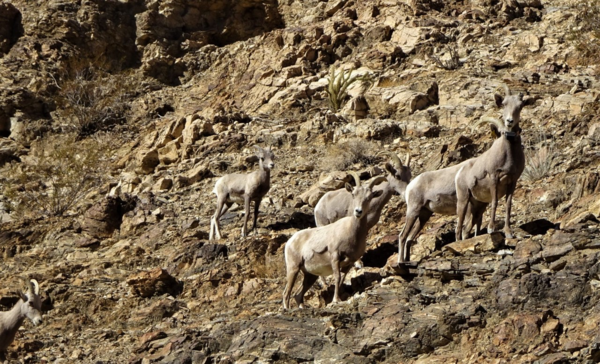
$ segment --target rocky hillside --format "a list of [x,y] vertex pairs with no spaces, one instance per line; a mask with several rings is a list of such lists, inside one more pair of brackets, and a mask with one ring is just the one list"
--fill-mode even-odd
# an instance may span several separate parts
[[[599,101],[600,2],[593,0],[401,0],[287,0],[51,1],[0,0],[0,249],[2,253],[0,305],[6,311],[16,303],[23,279],[36,278],[42,289],[44,321],[38,328],[26,320],[7,354],[8,362],[33,363],[400,363],[591,363],[600,361],[600,134]],[[364,180],[381,174],[389,153],[410,154],[413,178],[423,172],[449,166],[485,152],[494,140],[480,117],[499,117],[493,93],[503,93],[503,83],[533,103],[522,110],[522,137],[528,165],[513,200],[513,239],[496,232],[455,243],[455,217],[434,215],[410,251],[412,265],[397,267],[398,232],[403,228],[406,209],[403,197],[394,195],[369,235],[363,268],[352,271],[346,278],[342,303],[331,305],[333,289],[317,283],[305,296],[309,308],[281,310],[285,270],[282,247],[294,232],[314,225],[313,209],[322,194],[352,180],[347,171],[358,171]],[[256,235],[240,238],[243,209],[236,205],[222,219],[223,240],[208,241],[209,220],[217,204],[212,189],[218,177],[230,173],[245,173],[258,168],[252,145],[271,146],[276,157],[270,193],[262,200]],[[326,90],[331,76],[344,72],[362,79],[351,84],[336,111]],[[501,200],[496,223],[502,228],[505,202]]]

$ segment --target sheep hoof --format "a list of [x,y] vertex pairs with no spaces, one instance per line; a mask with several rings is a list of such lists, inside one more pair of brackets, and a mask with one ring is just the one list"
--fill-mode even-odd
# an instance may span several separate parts
[[509,231],[505,231],[505,238],[508,239],[513,239],[514,237],[514,235]]

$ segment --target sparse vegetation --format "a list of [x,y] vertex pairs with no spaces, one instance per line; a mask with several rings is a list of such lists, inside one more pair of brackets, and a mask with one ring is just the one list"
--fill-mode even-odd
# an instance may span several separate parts
[[547,140],[544,134],[541,131],[537,133],[536,143],[526,148],[525,153],[526,166],[522,174],[523,179],[528,182],[535,182],[549,175],[549,174],[552,169],[556,153],[553,140]]
[[57,115],[63,126],[68,132],[75,131],[79,137],[84,137],[98,131],[107,130],[115,125],[124,123],[129,106],[127,101],[139,90],[139,86],[135,81],[135,74],[126,71],[115,74],[109,73],[101,61],[96,61],[70,66],[55,83],[59,90],[57,101]]
[[108,155],[106,145],[96,139],[90,138],[78,141],[75,133],[67,136],[56,136],[34,142],[32,146],[32,155],[21,163],[14,162],[5,166],[0,173],[3,176],[0,191],[9,201],[9,209],[18,217],[35,218],[41,216],[61,216],[74,207],[95,187],[101,184],[105,179]]
[[345,170],[355,164],[360,163],[366,165],[371,165],[377,162],[376,149],[377,151],[377,145],[372,142],[359,139],[353,139],[332,145],[327,148],[326,154],[322,161],[322,170]]
[[458,69],[461,65],[457,49],[455,45],[450,45],[446,47],[446,52],[449,56],[446,58],[441,58],[444,56],[439,56],[432,52],[429,57],[437,66],[446,70],[453,70]]
[[329,105],[334,112],[336,112],[341,108],[343,103],[348,95],[347,90],[349,86],[358,81],[365,83],[370,83],[372,78],[368,75],[364,75],[360,76],[356,75],[353,76],[354,69],[342,70],[336,73],[336,68],[332,64],[328,78],[328,86],[326,90],[328,95]]
[[600,0],[586,0],[575,2],[575,18],[573,24],[576,25],[572,28],[568,37],[574,43],[579,54],[571,59],[578,64],[585,65],[592,65],[597,64],[600,60]]

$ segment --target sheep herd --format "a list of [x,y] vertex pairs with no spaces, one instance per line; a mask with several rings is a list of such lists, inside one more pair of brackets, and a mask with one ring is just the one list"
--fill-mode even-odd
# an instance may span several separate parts
[[[425,224],[434,213],[446,215],[457,215],[456,240],[465,240],[475,225],[475,235],[480,235],[483,213],[491,203],[490,221],[487,229],[488,233],[495,231],[495,215],[499,198],[506,197],[505,236],[512,237],[510,218],[512,199],[517,182],[525,167],[525,159],[520,133],[520,114],[523,107],[532,103],[533,99],[524,100],[522,94],[513,95],[505,84],[505,95],[494,95],[496,106],[502,109],[502,121],[491,118],[481,119],[489,123],[493,134],[496,138],[491,147],[481,155],[450,167],[434,171],[424,172],[411,181],[410,158],[408,154],[404,165],[396,154],[390,154],[390,160],[385,166],[388,176],[378,177],[363,185],[357,174],[350,172],[356,182],[354,187],[347,183],[344,188],[326,193],[316,205],[314,212],[317,227],[298,231],[287,242],[284,249],[287,282],[283,294],[283,308],[288,309],[291,292],[299,272],[303,271],[303,281],[301,290],[294,298],[299,307],[303,307],[303,296],[319,277],[334,275],[334,303],[339,301],[339,288],[346,274],[356,261],[360,260],[365,251],[368,232],[378,221],[383,208],[394,193],[404,195],[407,208],[406,223],[399,235],[399,264],[405,263],[410,257],[408,243],[414,240]],[[268,192],[270,185],[270,171],[273,165],[273,151],[255,146],[259,160],[259,170],[249,174],[232,174],[223,176],[217,181],[213,192],[217,195],[217,209],[211,220],[210,239],[221,237],[218,219],[234,201],[244,202],[245,214],[241,236],[246,236],[246,224],[250,211],[250,201],[254,201],[254,225],[255,230],[260,199]]]
[[[344,188],[326,193],[316,205],[314,213],[317,227],[298,231],[287,242],[284,249],[287,282],[283,294],[283,307],[288,310],[291,293],[299,271],[303,273],[302,289],[294,297],[298,306],[302,308],[304,295],[319,277],[334,275],[334,303],[339,301],[339,290],[346,274],[365,252],[368,232],[379,220],[383,208],[394,194],[404,195],[407,208],[405,225],[399,235],[399,264],[405,263],[410,258],[408,242],[413,241],[433,214],[457,215],[456,240],[466,239],[474,225],[476,235],[481,233],[482,216],[487,206],[491,204],[490,220],[487,233],[495,231],[495,216],[498,200],[506,196],[505,236],[512,237],[510,218],[512,199],[516,184],[526,165],[520,133],[520,113],[523,107],[532,103],[532,99],[524,100],[522,94],[513,95],[505,85],[505,96],[494,95],[497,106],[502,109],[502,121],[485,117],[482,121],[489,122],[496,138],[491,147],[481,155],[450,167],[434,171],[424,172],[411,181],[410,153],[403,164],[398,155],[390,154],[390,161],[385,164],[386,174],[363,184],[355,172],[349,172],[354,178],[354,187],[347,182]],[[219,219],[234,202],[244,205],[245,211],[241,237],[247,236],[247,221],[250,214],[250,203],[254,201],[254,214],[252,230],[256,229],[257,218],[260,202],[270,189],[270,171],[274,166],[272,149],[255,146],[259,169],[249,174],[228,174],[218,179],[213,190],[217,197],[217,208],[210,221],[209,240],[221,239]],[[10,311],[0,312],[0,360],[26,317],[36,325],[41,322],[41,304],[38,281],[29,280],[27,293],[20,293],[21,298]]]

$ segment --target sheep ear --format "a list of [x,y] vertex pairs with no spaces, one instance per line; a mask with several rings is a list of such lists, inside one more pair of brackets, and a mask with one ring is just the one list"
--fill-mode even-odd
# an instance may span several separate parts
[[263,149],[257,145],[253,145],[253,148],[255,148],[257,154],[261,154],[263,153]]
[[351,184],[347,183],[345,185],[346,190],[351,193],[353,192],[353,188]]
[[494,139],[498,138],[500,135],[500,133],[498,128],[499,127],[494,124],[490,124],[491,134]]
[[528,97],[523,100],[523,106],[529,106],[534,105],[537,100],[537,98],[535,97]]
[[373,198],[375,198],[379,197],[383,194],[383,190],[376,190],[378,191],[374,191],[372,194]]
[[494,93],[494,97],[496,105],[498,108],[502,108],[502,104],[504,99],[503,98],[501,95],[495,94]]
[[386,162],[384,167],[386,171],[387,171],[392,174],[395,174],[396,171],[392,164],[388,162]]

